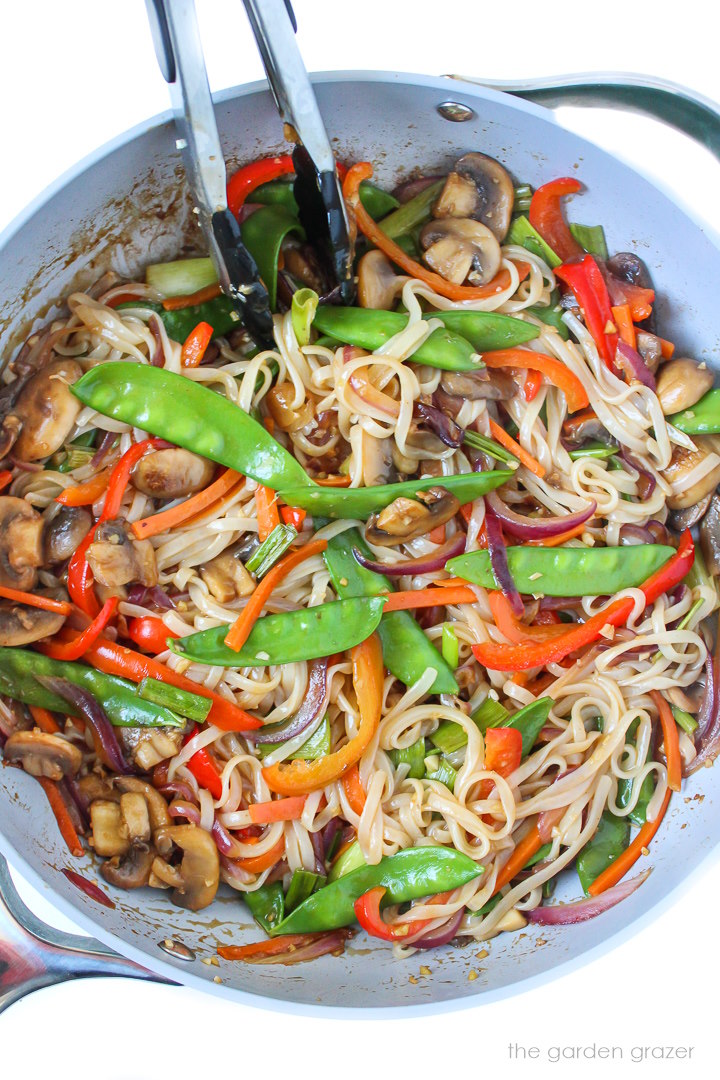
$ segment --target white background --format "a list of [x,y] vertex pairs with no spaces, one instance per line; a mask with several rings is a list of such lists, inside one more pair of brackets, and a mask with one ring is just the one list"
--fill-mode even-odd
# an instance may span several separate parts
[[[78,982],[34,994],[0,1018],[0,1077],[19,1072],[25,1080],[101,1077],[108,1080],[179,1076],[288,1077],[299,1080],[327,1073],[350,1080],[374,1074],[521,1076],[647,1075],[716,1076],[717,1006],[719,863],[717,859],[674,906],[621,947],[571,974],[503,1002],[432,1018],[349,1021],[294,1017],[229,1003],[198,993],[120,980]],[[720,100],[720,70],[710,2],[627,0],[622,4],[481,3],[477,0],[295,0],[300,42],[309,69],[368,68],[436,73],[458,72],[497,79],[586,70],[640,71],[681,82]],[[0,67],[0,99],[3,103],[0,228],[64,169],[111,137],[168,106],[167,91],[156,66],[141,0],[27,0],[2,5],[3,58]],[[720,232],[719,169],[706,152],[646,120],[596,111],[561,113],[561,120],[657,178]],[[197,0],[212,88],[217,89],[262,77],[262,71],[239,0]],[[535,1046],[613,1044],[625,1049],[624,1063],[516,1063],[507,1059],[509,1041]],[[633,1064],[629,1052],[635,1046],[695,1046],[691,1062]],[[41,898],[34,898],[39,915],[50,915]]]

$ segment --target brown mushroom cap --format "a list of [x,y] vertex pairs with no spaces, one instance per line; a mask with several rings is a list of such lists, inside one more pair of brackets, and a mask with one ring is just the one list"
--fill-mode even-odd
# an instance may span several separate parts
[[21,421],[22,429],[15,443],[14,452],[21,461],[33,461],[47,458],[61,447],[71,432],[81,406],[80,401],[68,390],[68,385],[77,381],[83,373],[80,365],[72,359],[60,359],[52,362],[32,376],[27,382],[18,396],[12,412]]
[[108,860],[104,861],[100,868],[103,878],[110,884],[123,889],[131,889],[141,887],[148,884],[155,855],[154,848],[146,842],[138,840],[133,842],[126,853],[122,856],[116,855]]
[[467,218],[447,218],[428,222],[420,232],[420,242],[424,250],[424,259],[431,268],[447,280],[460,285],[469,277],[474,285],[487,284],[495,277],[501,265],[502,255],[498,240],[489,228],[480,222]]
[[386,310],[392,310],[398,297],[409,278],[404,275],[398,275],[389,259],[378,249],[373,249],[362,256],[358,264],[358,302],[361,307]]
[[131,482],[136,489],[151,497],[166,499],[174,499],[200,491],[211,482],[214,471],[214,463],[182,448],[165,448],[146,455],[137,464],[131,474]]
[[172,822],[165,799],[152,785],[135,777],[125,776],[113,777],[113,787],[123,793],[134,793],[143,795],[147,804],[151,829],[154,834],[157,830],[170,827]]
[[432,529],[445,523],[453,517],[460,507],[458,499],[445,488],[439,486],[418,493],[417,500],[400,496],[378,514],[371,515],[366,526],[365,536],[370,544],[382,546],[396,546],[428,533]]
[[92,514],[84,507],[60,506],[59,511],[50,516],[46,514],[45,519],[43,540],[44,544],[45,561],[51,565],[63,562],[70,558],[89,531],[93,522]]
[[233,545],[205,564],[199,567],[200,576],[207,586],[213,596],[222,603],[228,603],[239,597],[246,596],[253,592],[255,588],[255,581],[245,567],[239,554],[239,545]]
[[66,616],[10,601],[0,600],[0,647],[21,646],[54,635],[62,627]]
[[100,584],[116,590],[132,582],[137,582],[148,587],[157,585],[157,568],[153,546],[149,540],[135,540],[123,518],[103,522],[98,527],[94,539],[87,552],[87,560],[95,578]]
[[691,407],[696,404],[713,385],[713,375],[707,366],[687,357],[678,357],[663,364],[659,371],[656,384],[656,393],[664,415],[668,416]]
[[214,841],[209,833],[197,826],[191,825],[180,825],[161,830],[159,839],[169,840],[181,848],[183,854],[180,870],[182,885],[173,890],[172,899],[178,906],[197,911],[209,905],[215,897],[219,883],[219,854]]
[[43,520],[36,510],[24,499],[8,496],[0,496],[0,586],[27,591],[32,589],[37,579],[37,569],[43,562],[42,538]]
[[475,372],[453,372],[443,371],[440,385],[441,391],[459,400],[460,404],[465,400],[506,400],[512,397],[517,393],[518,385],[509,373],[495,369],[489,374],[485,367]]
[[47,733],[37,730],[15,732],[8,738],[3,751],[5,760],[19,763],[30,774],[37,777],[46,777],[57,781],[66,776],[75,776],[82,765],[82,754],[78,747],[58,735]]
[[307,425],[313,417],[313,407],[311,401],[306,399],[297,409],[294,404],[295,387],[291,382],[285,381],[272,387],[266,396],[265,400],[273,420],[281,430],[293,432],[301,429]]
[[711,575],[715,577],[720,576],[720,495],[714,493],[710,500],[709,505],[700,526],[700,541],[707,568]]
[[488,227],[500,242],[504,239],[509,229],[514,202],[514,185],[509,173],[497,160],[479,152],[472,152],[462,156],[456,163],[455,170],[461,176],[473,181],[477,190],[479,205],[472,215]]
[[680,510],[691,506],[699,502],[709,493],[714,491],[720,481],[720,438],[713,436],[698,436],[694,438],[696,451],[690,451],[675,445],[670,463],[663,472],[663,476],[671,485],[672,491],[667,500],[667,505],[670,510]]

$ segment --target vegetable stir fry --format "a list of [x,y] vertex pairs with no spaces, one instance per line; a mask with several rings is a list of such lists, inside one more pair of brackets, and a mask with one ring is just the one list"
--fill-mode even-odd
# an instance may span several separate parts
[[[210,905],[222,883],[244,899],[265,939],[219,946],[224,959],[289,964],[340,952],[356,924],[399,954],[517,930],[528,921],[569,924],[599,915],[641,886],[649,871],[626,877],[653,839],[684,776],[713,761],[720,749],[717,661],[709,617],[717,610],[720,557],[720,395],[705,364],[675,354],[671,326],[658,326],[650,272],[632,252],[611,253],[602,226],[568,222],[568,197],[582,206],[580,180],[552,177],[534,192],[500,162],[473,150],[448,173],[414,177],[390,193],[375,184],[369,162],[339,167],[356,244],[357,307],[339,306],[322,252],[311,246],[299,220],[289,156],[254,161],[231,177],[227,196],[274,305],[274,349],[257,352],[204,255],[148,267],[143,282],[103,276],[90,291],[67,296],[65,315],[33,333],[6,367],[0,400],[0,739],[4,761],[39,779],[72,857],[92,851],[115,904],[136,887],[168,889],[173,903],[198,911]],[[566,870],[584,897],[568,905],[551,901],[557,876]]]

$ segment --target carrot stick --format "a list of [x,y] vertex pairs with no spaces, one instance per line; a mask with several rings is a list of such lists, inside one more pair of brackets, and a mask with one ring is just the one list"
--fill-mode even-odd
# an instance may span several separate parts
[[185,368],[194,368],[201,364],[214,331],[212,326],[208,322],[202,321],[194,327],[183,344],[181,352],[181,366]]
[[560,545],[571,539],[579,536],[585,531],[588,523],[583,523],[565,532],[553,537],[528,541],[526,546],[532,546],[555,547]]
[[99,472],[85,482],[67,488],[54,500],[65,506],[81,506],[90,505],[100,498],[107,488],[112,468],[108,467]]
[[605,869],[594,881],[588,889],[588,894],[595,897],[618,883],[647,849],[658,829],[667,809],[672,794],[668,786],[657,816],[653,822],[646,822],[626,850]]
[[446,533],[445,524],[434,527],[428,534],[428,538],[432,543],[439,544],[444,544],[446,537]]
[[4,488],[8,486],[12,480],[13,474],[11,470],[2,470],[0,473],[0,491],[4,490]]
[[348,802],[353,810],[358,816],[362,816],[366,801],[366,795],[360,779],[358,767],[356,763],[342,778],[341,782],[347,798]]
[[534,825],[524,837],[519,842],[498,875],[495,885],[495,894],[507,884],[520,872],[528,861],[542,846],[542,841],[538,831],[537,825]]
[[267,824],[279,821],[285,821],[298,820],[302,815],[307,797],[306,795],[292,797],[288,797],[261,803],[254,803],[248,807],[251,820],[254,824]]
[[37,777],[38,781],[44,790],[53,813],[55,817],[61,834],[71,854],[76,857],[82,857],[84,851],[76,830],[64,801],[61,795],[56,782],[45,777]]
[[515,456],[532,472],[540,478],[545,477],[545,469],[518,443],[510,436],[490,417],[489,424],[493,438],[511,453]]
[[448,577],[450,578],[434,580],[433,585],[443,588],[455,588],[459,586],[464,586],[469,587],[469,583],[464,579],[457,577]]
[[208,487],[189,498],[182,504],[133,523],[132,528],[137,539],[146,539],[168,529],[183,524],[226,494],[241,478],[240,474],[228,468]]
[[258,874],[271,867],[277,863],[284,853],[285,847],[285,840],[282,836],[277,844],[267,852],[261,855],[238,860],[238,866],[244,870],[251,873]]
[[419,590],[402,591],[389,594],[383,611],[385,614],[393,611],[417,609],[431,607],[437,605],[447,605],[477,602],[477,597],[469,586],[460,585],[454,588],[446,588],[441,590],[430,588]]
[[222,295],[222,291],[219,283],[209,285],[199,290],[194,293],[183,296],[168,298],[162,301],[163,308],[167,311],[172,311],[199,304],[206,302]]
[[35,723],[44,733],[51,734],[57,734],[61,729],[48,709],[36,706],[28,706],[31,715]]
[[41,596],[10,588],[0,587],[0,598],[7,599],[40,609],[67,616],[72,613],[73,607],[71,603],[64,601],[58,601],[47,597]]
[[667,765],[668,785],[671,791],[679,792],[681,788],[682,772],[682,764],[679,746],[679,740],[677,726],[669,704],[656,689],[649,693],[657,707],[663,735],[663,740]]
[[248,602],[236,621],[232,625],[224,641],[229,648],[239,652],[245,643],[265,604],[276,587],[295,567],[314,555],[324,551],[327,546],[327,540],[317,538],[298,550],[291,551],[275,564],[257,586],[251,595]]
[[614,322],[621,340],[634,349],[636,348],[636,333],[629,304],[611,307]]
[[236,485],[232,488],[223,496],[215,502],[211,504],[205,509],[194,514],[183,523],[185,527],[199,523],[212,517],[216,517],[221,514],[230,503],[242,489],[245,483],[244,478],[241,478]]
[[662,358],[666,360],[671,358],[674,354],[675,348],[674,344],[664,339],[659,338]]
[[277,495],[272,489],[264,485],[259,485],[256,490],[255,497],[258,526],[258,534],[260,541],[264,541],[272,532],[275,527],[281,523],[277,505]]
[[337,475],[323,478],[316,478],[315,483],[322,486],[343,488],[350,486],[352,479],[350,476],[343,476]]

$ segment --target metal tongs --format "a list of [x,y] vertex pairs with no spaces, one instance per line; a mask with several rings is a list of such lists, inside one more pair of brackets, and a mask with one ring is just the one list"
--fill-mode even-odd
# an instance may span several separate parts
[[[227,178],[201,44],[194,0],[146,0],[157,57],[162,74],[170,86],[178,139],[200,223],[223,292],[231,298],[248,333],[259,348],[273,348],[273,325],[267,289],[261,280],[254,259],[243,242],[238,222],[227,207]],[[285,0],[244,0],[278,108],[296,145],[293,154],[296,170],[295,193],[301,220],[310,241],[324,241],[344,300],[348,302],[353,294],[352,253],[346,212],[335,168],[335,162],[314,95],[294,37],[294,15]]]

